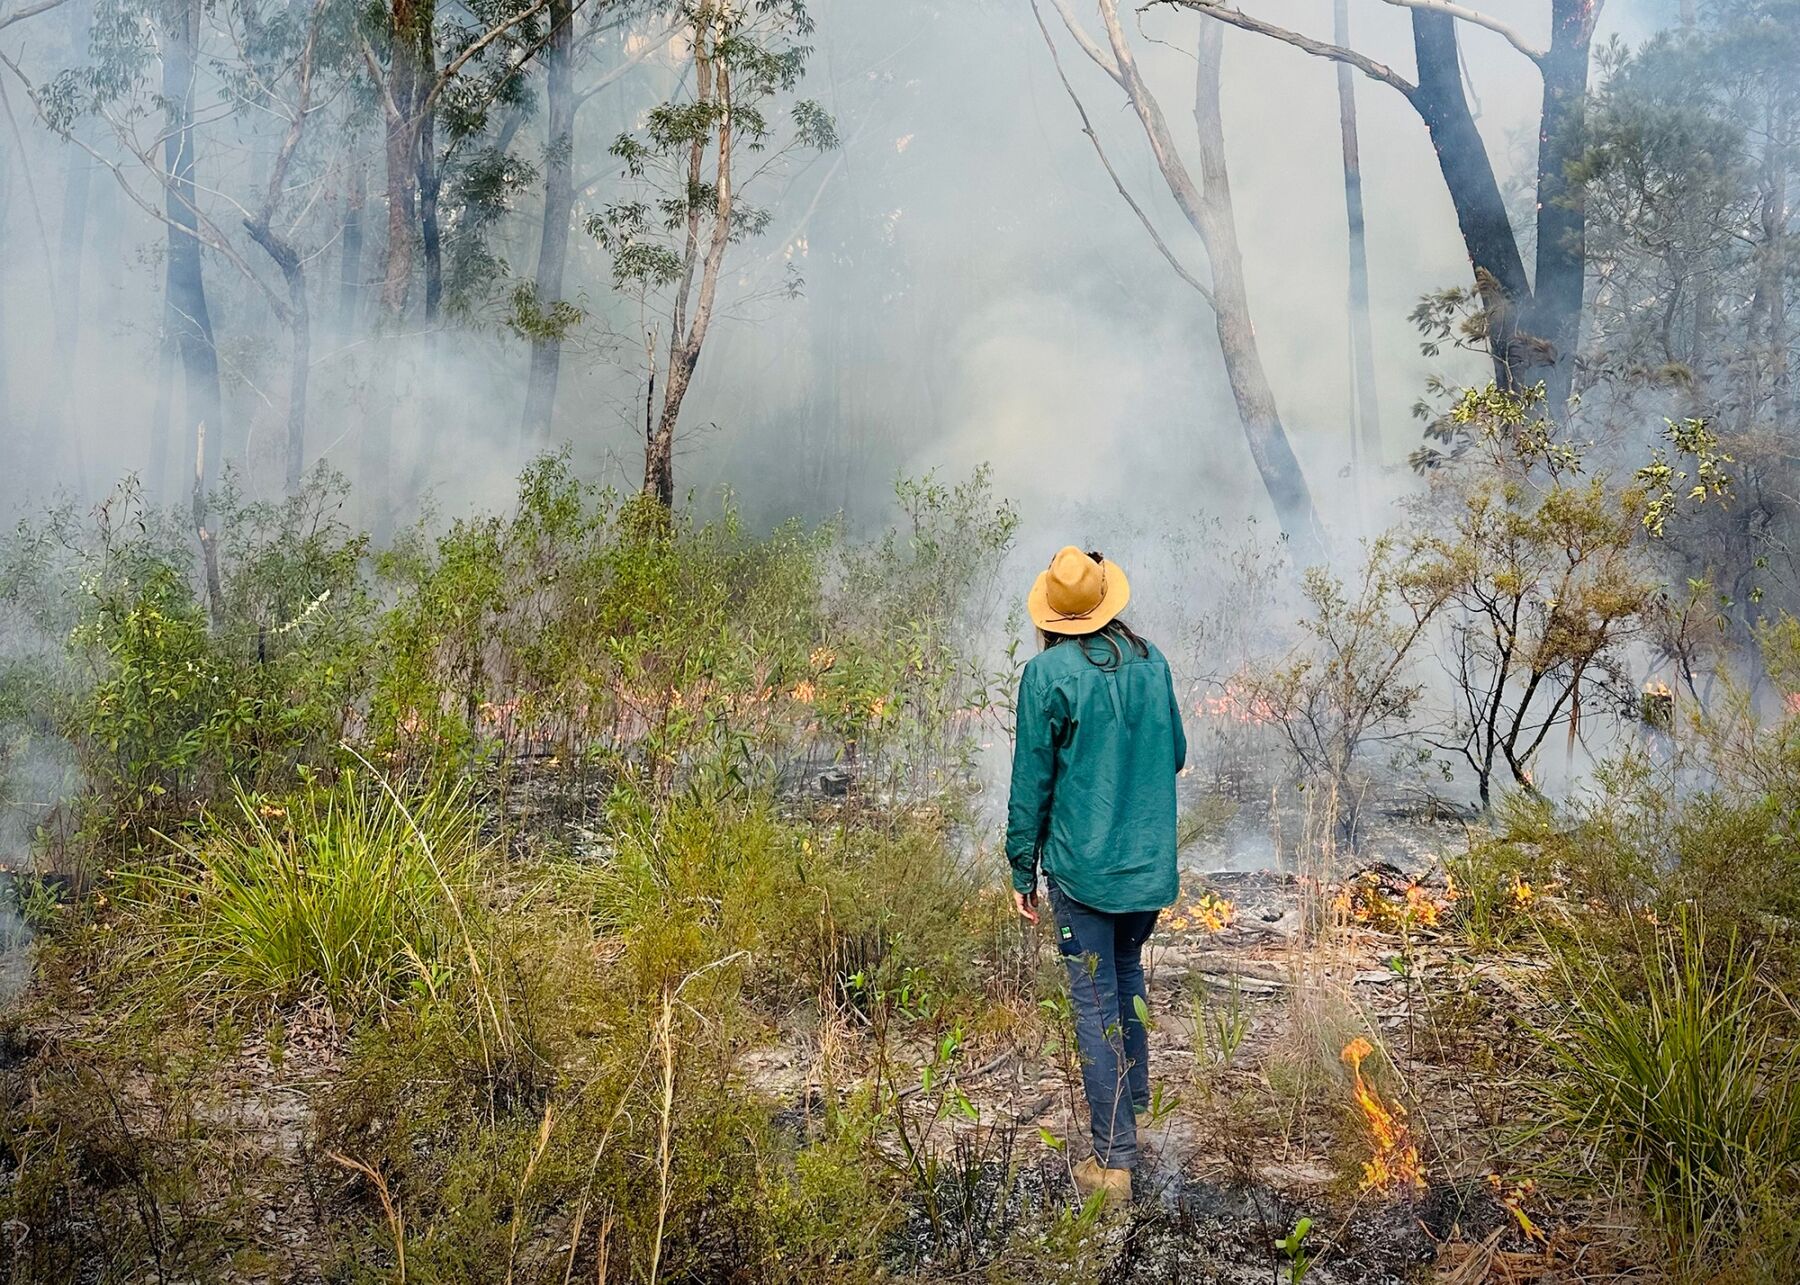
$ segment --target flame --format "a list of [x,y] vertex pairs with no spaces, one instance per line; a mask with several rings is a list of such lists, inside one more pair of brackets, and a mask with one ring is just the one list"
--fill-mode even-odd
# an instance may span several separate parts
[[1218,933],[1231,926],[1235,919],[1236,911],[1234,903],[1209,891],[1204,893],[1190,908],[1190,912],[1207,932]]
[[1267,700],[1234,683],[1225,683],[1220,695],[1203,695],[1194,708],[1196,715],[1225,719],[1245,724],[1263,724],[1275,721],[1277,717],[1273,708]]
[[1354,1098],[1363,1115],[1373,1146],[1373,1154],[1363,1165],[1362,1191],[1390,1191],[1404,1187],[1423,1191],[1425,1181],[1417,1147],[1410,1137],[1403,1108],[1398,1103],[1388,1106],[1367,1082],[1361,1071],[1362,1062],[1374,1051],[1367,1039],[1357,1037],[1342,1050],[1341,1058],[1352,1070],[1354,1078]]
[[1170,931],[1183,931],[1196,925],[1208,933],[1222,932],[1233,924],[1236,914],[1235,905],[1229,900],[1209,891],[1203,891],[1197,900],[1183,911],[1178,910],[1163,921],[1163,926]]
[[1404,932],[1413,927],[1431,928],[1439,925],[1460,893],[1451,881],[1441,893],[1415,879],[1404,888],[1397,899],[1383,886],[1379,876],[1366,872],[1340,886],[1334,895],[1331,904],[1333,911],[1347,920],[1388,931]]
[[1405,915],[1413,921],[1426,927],[1433,927],[1438,924],[1440,916],[1440,906],[1427,889],[1415,882],[1409,885],[1405,891]]

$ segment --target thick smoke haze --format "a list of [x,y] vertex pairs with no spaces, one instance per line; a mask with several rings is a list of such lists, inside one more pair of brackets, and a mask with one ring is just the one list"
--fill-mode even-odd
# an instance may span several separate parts
[[[729,486],[756,520],[847,511],[857,523],[880,520],[893,476],[993,464],[996,489],[1021,505],[1028,541],[1052,540],[1072,510],[1270,519],[1224,378],[1206,305],[1172,275],[1099,166],[1025,3],[937,4],[833,0],[815,6],[814,51],[801,89],[835,114],[841,147],[777,165],[759,191],[771,210],[768,234],[733,247],[718,321],[685,412],[676,476],[682,490]],[[62,492],[92,503],[128,471],[161,480],[163,500],[184,498],[184,450],[151,460],[166,230],[139,202],[161,209],[160,191],[91,119],[67,143],[41,127],[20,79],[11,77],[0,168],[6,494],[19,514]],[[310,163],[327,170],[301,237],[314,278],[312,384],[306,456],[356,477],[373,344],[401,348],[391,517],[406,521],[429,494],[443,513],[504,502],[528,449],[518,429],[529,346],[504,326],[506,288],[534,270],[541,184],[521,183],[488,238],[498,283],[435,332],[376,338],[369,321],[380,268],[380,186],[371,169],[361,311],[346,328],[335,301],[342,248],[328,213],[344,200],[343,158],[321,145]],[[1331,65],[1245,32],[1225,33],[1223,104],[1232,180],[1258,337],[1288,432],[1330,524],[1352,535],[1345,232],[1334,74]],[[1431,372],[1477,380],[1483,362],[1465,353],[1423,358],[1407,313],[1424,292],[1467,282],[1468,264],[1423,126],[1397,92],[1358,77],[1383,461],[1400,488],[1418,429],[1408,412]],[[588,313],[565,350],[553,432],[587,474],[631,488],[641,476],[642,363],[638,305],[612,289],[607,253],[577,228],[566,294]],[[280,490],[286,338],[269,305],[220,254],[204,255],[228,408],[219,448],[251,494]],[[232,233],[280,135],[232,102],[220,63],[203,60],[198,93],[200,203]],[[1534,159],[1537,76],[1498,34],[1466,32],[1467,75],[1503,185],[1522,194]],[[1184,262],[1203,272],[1203,253],[1170,201],[1121,93],[1063,39],[1062,59],[1119,173]],[[576,130],[577,223],[613,199],[621,165],[605,148],[674,86],[671,60],[651,58],[585,106]],[[1145,72],[1185,146],[1199,14],[1162,9],[1127,15]],[[74,3],[0,33],[0,45],[36,86],[83,60],[91,4]],[[1412,61],[1406,11],[1386,4],[1352,5],[1356,46],[1403,69]],[[1612,4],[1602,34],[1636,35],[1666,16],[1647,5]],[[1308,0],[1274,15],[1304,32],[1330,34],[1330,0]],[[1540,37],[1547,7],[1513,0],[1491,10]],[[514,150],[536,164],[543,151],[542,111],[533,105]],[[277,294],[280,277],[240,234],[233,246]],[[378,167],[380,132],[372,124],[344,143]],[[229,31],[215,14],[200,41],[223,54]],[[156,138],[154,119],[127,123],[137,140]]]

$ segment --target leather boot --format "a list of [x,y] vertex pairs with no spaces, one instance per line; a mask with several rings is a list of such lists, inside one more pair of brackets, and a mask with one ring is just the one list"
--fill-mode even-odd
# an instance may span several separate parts
[[1104,1204],[1122,1208],[1130,1203],[1132,1192],[1132,1172],[1128,1169],[1102,1167],[1096,1158],[1089,1156],[1074,1167],[1072,1176],[1078,1192],[1084,1201],[1098,1192],[1104,1193]]

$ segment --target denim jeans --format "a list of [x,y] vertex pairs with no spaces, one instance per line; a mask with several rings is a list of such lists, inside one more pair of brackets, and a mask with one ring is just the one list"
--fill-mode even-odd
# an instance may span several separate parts
[[1068,898],[1051,879],[1048,888],[1059,950],[1068,968],[1072,1003],[1095,1156],[1106,1168],[1135,1168],[1137,1153],[1135,1110],[1150,1105],[1147,1032],[1137,1013],[1136,998],[1147,998],[1141,953],[1160,912],[1151,911],[1114,914],[1100,911]]

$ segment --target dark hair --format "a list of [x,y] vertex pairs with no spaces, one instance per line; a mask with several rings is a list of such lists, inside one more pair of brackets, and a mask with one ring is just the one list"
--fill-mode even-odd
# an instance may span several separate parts
[[[1040,637],[1044,649],[1067,642],[1078,642],[1086,659],[1100,669],[1108,671],[1116,670],[1123,662],[1125,648],[1129,647],[1141,659],[1149,657],[1149,644],[1122,619],[1116,618],[1096,631],[1086,634],[1055,634],[1039,629]],[[1106,651],[1096,654],[1094,644],[1105,643]]]

